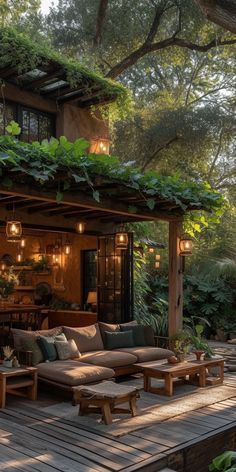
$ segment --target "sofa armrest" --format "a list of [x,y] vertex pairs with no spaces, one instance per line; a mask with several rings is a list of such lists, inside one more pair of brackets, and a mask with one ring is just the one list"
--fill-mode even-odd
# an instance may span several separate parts
[[16,350],[16,356],[18,360],[20,365],[31,366],[32,366],[32,351],[24,351]]
[[170,347],[170,339],[169,337],[161,336],[156,336],[155,334],[154,338],[155,342],[155,346],[158,347],[165,348],[169,349]]

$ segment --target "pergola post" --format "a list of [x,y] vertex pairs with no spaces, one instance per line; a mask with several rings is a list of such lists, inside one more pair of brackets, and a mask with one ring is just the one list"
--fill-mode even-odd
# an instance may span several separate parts
[[168,326],[168,330],[169,336],[173,335],[182,328],[183,308],[183,284],[182,263],[180,253],[179,243],[182,232],[182,219],[178,219],[169,223],[169,305]]

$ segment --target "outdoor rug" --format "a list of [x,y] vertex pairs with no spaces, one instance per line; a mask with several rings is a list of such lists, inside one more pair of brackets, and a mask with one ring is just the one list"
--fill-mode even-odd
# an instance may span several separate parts
[[[185,413],[199,409],[221,401],[236,397],[236,376],[226,376],[224,385],[220,386],[208,387],[202,389],[191,385],[181,385],[174,387],[174,396],[168,397],[144,392],[142,388],[142,379],[138,378],[125,382],[124,385],[134,386],[140,390],[140,398],[138,401],[139,415],[133,418],[129,415],[113,414],[113,423],[110,425],[105,425],[101,420],[101,415],[93,413],[85,416],[78,416],[79,406],[73,407],[68,403],[62,403],[53,405],[41,409],[51,415],[59,416],[74,422],[81,427],[88,427],[93,430],[110,434],[116,437],[119,437],[140,429],[148,427]],[[160,381],[156,380],[154,385],[161,386]]]

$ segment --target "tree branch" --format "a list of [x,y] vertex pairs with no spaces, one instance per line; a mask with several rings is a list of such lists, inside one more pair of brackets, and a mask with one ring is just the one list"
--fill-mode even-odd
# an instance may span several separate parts
[[211,166],[208,175],[208,179],[209,183],[211,183],[211,179],[215,166],[220,154],[222,146],[223,133],[224,131],[223,126],[220,131],[219,140],[215,156],[211,164]]
[[205,16],[212,22],[220,26],[233,33],[236,33],[236,0],[195,0],[195,2]]
[[231,45],[236,43],[236,39],[228,40],[214,39],[208,43],[204,45],[195,44],[188,40],[173,36],[171,37],[155,43],[145,43],[139,48],[132,52],[132,53],[117,64],[107,73],[106,77],[115,78],[121,74],[127,69],[135,64],[141,58],[150,53],[165,49],[172,46],[176,46],[182,48],[186,48],[194,51],[205,52],[215,47],[227,45]]
[[179,138],[177,135],[173,137],[163,145],[156,148],[152,155],[149,157],[147,161],[143,164],[141,168],[142,172],[145,171],[146,167],[154,160],[161,151],[168,148],[171,144],[179,139]]
[[97,16],[96,23],[96,30],[95,35],[93,39],[93,46],[96,47],[100,46],[101,45],[102,37],[102,31],[104,23],[107,10],[108,2],[108,0],[100,0]]

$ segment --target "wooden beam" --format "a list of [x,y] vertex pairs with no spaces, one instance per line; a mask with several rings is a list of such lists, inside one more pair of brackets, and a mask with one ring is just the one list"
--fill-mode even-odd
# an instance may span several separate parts
[[8,99],[32,108],[32,107],[43,111],[56,114],[58,112],[58,108],[57,104],[53,101],[48,99],[44,99],[43,97],[38,94],[24,90],[21,88],[7,82],[4,88],[4,96],[6,100]]
[[[157,220],[172,221],[176,220],[176,217],[163,214],[155,210],[152,211],[147,208],[145,211],[137,209],[137,213],[130,213],[127,206],[115,200],[103,198],[101,202],[96,202],[92,196],[83,193],[78,191],[74,194],[65,191],[63,201],[60,203],[64,205],[69,205],[72,207],[80,207],[97,210],[102,210],[115,215],[118,215],[138,217],[142,216],[143,220],[149,220],[147,221]],[[21,197],[30,198],[43,202],[56,203],[56,192],[45,191],[43,187],[30,185],[14,184],[14,190],[7,189],[3,186],[0,185],[0,193],[8,195],[13,195]]]
[[176,333],[176,332],[182,328],[183,316],[183,263],[182,256],[180,256],[180,250],[179,245],[180,237],[182,233],[182,219],[180,219],[169,223],[169,313],[168,324],[169,328],[168,332],[170,337]]
[[[61,76],[63,76],[65,75],[65,71],[62,69],[58,69],[44,76],[34,80],[26,84],[24,84],[24,90],[37,88],[39,87],[50,81],[52,79],[56,78],[55,82],[57,82],[59,77],[61,81]],[[50,84],[51,85],[52,81]]]
[[51,210],[55,208],[57,204],[58,206],[59,204],[55,202],[56,203],[41,202],[43,203],[39,203],[36,205],[32,206],[28,209],[28,213],[31,214],[39,212],[43,212],[45,210]]

